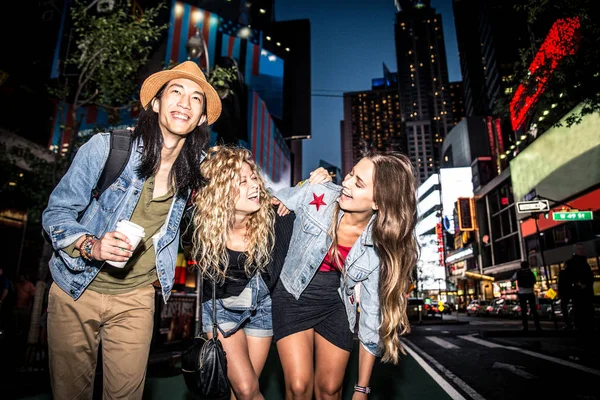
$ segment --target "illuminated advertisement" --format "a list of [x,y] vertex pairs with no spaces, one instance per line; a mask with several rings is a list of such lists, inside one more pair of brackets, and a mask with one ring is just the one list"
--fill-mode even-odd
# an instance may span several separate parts
[[455,229],[454,212],[454,203],[461,197],[473,197],[472,175],[472,171],[470,167],[462,167],[460,168],[440,168],[440,177],[442,204],[442,213],[445,225],[449,228],[448,231],[453,233]]
[[[107,131],[113,129],[124,129],[133,126],[135,121],[141,110],[141,106],[138,103],[121,109],[113,110],[93,105],[78,108],[76,117],[79,122],[78,136],[82,138],[87,138],[98,132]],[[54,102],[54,111],[52,119],[52,131],[48,146],[51,151],[63,153],[66,152],[71,141],[74,123],[73,118],[73,105],[63,102]]]
[[600,113],[585,115],[580,123],[567,128],[564,121],[570,116],[581,111],[581,105],[561,119],[562,127],[552,127],[532,143],[516,157],[510,161],[510,167],[513,190],[515,200],[519,201],[534,188],[539,195],[554,199],[564,199],[581,192],[600,183]]
[[251,92],[249,99],[249,113],[248,117],[250,129],[250,149],[267,182],[268,186],[274,190],[291,186],[291,158],[289,149],[287,144],[280,133],[277,129],[264,101],[260,98],[256,92]]
[[439,246],[439,241],[437,235],[433,234],[419,236],[417,239],[421,249],[417,266],[417,287],[419,291],[426,290],[446,290],[445,269],[441,263],[440,265]]
[[[186,46],[189,38],[199,32],[206,43],[208,56],[209,67],[213,68],[218,59],[224,57],[234,60],[245,81],[249,88],[247,96],[247,120],[247,138],[240,143],[250,149],[269,187],[274,190],[291,185],[291,159],[289,147],[275,125],[273,117],[282,118],[284,60],[261,48],[262,39],[260,32],[253,30],[208,11],[180,1],[173,1],[171,11],[171,19],[169,27],[165,63],[186,61],[188,57]],[[199,63],[202,68],[206,68],[206,57],[200,57]],[[241,35],[241,29],[247,29],[247,35]],[[228,102],[224,101],[224,108]]]
[[[165,60],[167,66],[170,62],[180,63],[189,59],[186,47],[189,38],[193,36],[198,29],[207,45],[209,66],[212,69],[218,57],[223,56],[235,59],[248,84],[252,78],[260,74],[260,34],[256,31],[250,29],[246,38],[241,38],[239,33],[243,26],[235,22],[227,20],[214,13],[180,1],[174,1],[171,10],[171,17],[169,27]],[[206,69],[206,57],[202,56],[199,61],[201,67]]]
[[160,313],[160,318],[159,333],[163,343],[175,342],[191,338],[194,334],[195,303],[197,299],[193,296],[174,293],[169,299],[167,303],[162,305]]
[[529,78],[528,82],[519,85],[510,103],[511,124],[514,131],[522,127],[528,113],[537,101],[546,88],[549,80],[560,62],[564,57],[572,55],[576,52],[579,44],[580,34],[580,22],[578,17],[558,19],[555,23],[554,23],[531,64],[528,69],[529,74]]
[[[441,194],[439,190],[431,190],[435,185],[439,184],[438,174],[434,174],[421,184],[417,190],[417,197],[419,201],[417,205],[417,213],[418,221],[415,234],[420,235],[430,232],[435,229],[440,220],[436,212],[429,212],[433,209],[440,206],[441,202]],[[427,197],[422,198],[425,194],[427,194]],[[424,214],[427,216],[423,218]]]

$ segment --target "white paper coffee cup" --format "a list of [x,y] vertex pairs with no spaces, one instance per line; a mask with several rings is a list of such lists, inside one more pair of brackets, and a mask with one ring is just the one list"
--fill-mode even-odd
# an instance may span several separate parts
[[[145,233],[144,228],[130,221],[126,220],[122,220],[117,223],[116,227],[116,231],[125,234],[128,238],[132,247],[132,252],[137,247],[141,240],[141,239],[145,237]],[[128,261],[121,262],[111,261],[105,261],[115,267],[120,268],[124,267]]]

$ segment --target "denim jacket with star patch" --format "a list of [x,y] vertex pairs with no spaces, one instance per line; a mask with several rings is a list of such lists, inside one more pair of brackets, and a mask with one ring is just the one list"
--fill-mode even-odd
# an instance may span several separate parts
[[[117,222],[123,219],[129,220],[140,198],[145,180],[138,177],[135,171],[141,160],[143,145],[140,140],[134,142],[129,160],[124,170],[116,181],[97,199],[90,200],[92,191],[95,187],[108,156],[110,148],[110,133],[98,133],[89,139],[78,151],[69,169],[54,189],[42,217],[42,224],[51,241],[54,252],[49,264],[52,276],[56,284],[74,299],[78,299],[96,276],[105,263],[96,261],[88,261],[81,257],[72,257],[63,250],[84,234],[89,234],[101,237],[108,232],[115,231]],[[180,224],[188,196],[175,195],[166,220],[158,233],[152,238],[156,257],[157,277],[160,283],[165,304],[170,295],[173,284],[179,245]],[[80,213],[85,210],[84,214],[78,219]]]
[[[298,186],[278,190],[274,194],[287,208],[295,212],[296,217],[289,249],[280,277],[282,283],[288,292],[298,299],[315,275],[331,246],[331,239],[327,235],[334,216],[335,206],[343,188],[332,183],[312,184],[306,181]],[[381,321],[378,292],[379,280],[379,259],[372,241],[372,228],[374,216],[352,247],[345,261],[338,291],[345,306],[350,330],[354,331],[357,312],[357,285],[360,284],[360,312],[358,337],[363,346],[373,355],[378,356],[382,354],[381,342],[378,331]],[[342,217],[344,211],[340,211],[338,219]]]

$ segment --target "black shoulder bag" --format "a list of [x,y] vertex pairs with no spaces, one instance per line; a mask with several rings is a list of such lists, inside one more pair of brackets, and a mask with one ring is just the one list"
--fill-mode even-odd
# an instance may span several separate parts
[[[197,335],[191,347],[182,353],[181,364],[182,373],[187,387],[190,391],[198,395],[203,399],[217,400],[230,398],[230,384],[227,375],[227,365],[226,354],[218,337],[218,325],[216,315],[216,285],[213,279],[212,288],[212,306],[213,328],[213,336],[210,340],[204,335]],[[200,297],[197,301],[202,301]]]

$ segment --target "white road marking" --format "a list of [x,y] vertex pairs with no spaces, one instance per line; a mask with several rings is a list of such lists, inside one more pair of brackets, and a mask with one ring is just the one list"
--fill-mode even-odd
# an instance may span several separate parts
[[497,362],[495,362],[492,367],[492,368],[503,369],[507,370],[523,378],[528,379],[536,378],[536,376],[529,373],[524,370],[524,367],[505,363]]
[[592,374],[600,377],[600,370],[598,370],[568,361],[554,357],[515,347],[510,346],[506,346],[505,348],[526,354],[535,357],[556,363],[565,366],[569,367]]
[[489,348],[500,348],[504,347],[504,346],[491,342],[476,338],[470,335],[466,335],[468,336],[459,336],[457,337]]
[[461,335],[460,338],[471,341],[484,346],[492,348],[494,347],[498,348],[502,348],[515,351],[552,362],[568,367],[589,373],[600,377],[600,370],[598,370],[588,367],[569,361],[558,358],[535,352],[517,347],[511,346],[506,346],[498,344],[481,339],[475,338],[471,336],[466,337]]
[[446,330],[442,330],[444,331],[441,331],[441,333],[447,334],[451,333],[450,332]]
[[436,360],[405,338],[400,341],[402,341],[406,350],[429,375],[440,385],[453,400],[466,400],[464,396],[463,396],[450,385],[450,383],[439,374],[428,364],[422,359],[424,358],[433,365],[449,379],[457,385],[462,390],[469,395],[472,400],[484,400],[486,399],[467,384],[443,366]]
[[461,348],[436,336],[427,336],[426,339],[427,339],[446,349],[456,349]]

